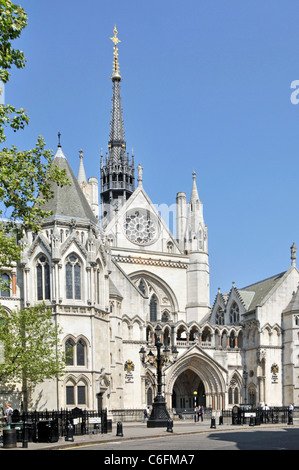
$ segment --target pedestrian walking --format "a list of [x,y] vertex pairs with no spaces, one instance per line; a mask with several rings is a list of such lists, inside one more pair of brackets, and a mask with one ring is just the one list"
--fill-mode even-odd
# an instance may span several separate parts
[[146,421],[149,417],[150,411],[149,407],[146,408],[145,406],[143,413],[143,419],[142,421],[143,423],[146,422]]
[[266,403],[263,408],[263,413],[264,423],[269,422],[269,413],[270,409],[268,405]]
[[201,422],[203,422],[204,416],[204,408],[202,405],[200,411]]
[[146,421],[147,415],[147,408],[145,407],[143,411],[143,417],[142,422],[144,423]]
[[12,424],[12,420],[13,408],[12,408],[10,403],[6,403],[6,413],[4,417],[6,420],[8,430],[9,428],[10,430],[10,425]]

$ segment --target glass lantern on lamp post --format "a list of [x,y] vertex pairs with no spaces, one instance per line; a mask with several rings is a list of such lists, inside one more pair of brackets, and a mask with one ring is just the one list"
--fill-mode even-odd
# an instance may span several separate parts
[[152,405],[152,411],[147,423],[147,427],[163,427],[167,426],[170,416],[167,409],[165,400],[162,391],[162,369],[164,365],[172,364],[176,361],[178,354],[177,348],[173,347],[171,352],[169,348],[165,347],[161,353],[162,346],[161,337],[162,329],[160,325],[157,325],[155,329],[156,338],[155,345],[157,349],[157,355],[155,356],[151,351],[147,354],[144,347],[141,348],[139,352],[141,361],[144,365],[148,364],[156,367],[157,375],[157,394]]

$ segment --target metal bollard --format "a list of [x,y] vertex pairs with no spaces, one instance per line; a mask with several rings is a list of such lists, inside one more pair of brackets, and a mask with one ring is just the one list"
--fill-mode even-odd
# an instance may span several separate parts
[[167,430],[165,431],[170,432],[172,433],[173,431],[173,422],[170,418],[167,422]]
[[65,441],[69,441],[73,442],[74,440],[74,430],[73,426],[71,422],[70,421],[67,427],[66,432]]
[[249,426],[254,426],[255,425],[254,421],[254,417],[251,415],[250,417]]
[[293,425],[293,413],[289,411],[288,414],[288,425]]
[[116,436],[121,437],[123,437],[123,432],[122,423],[119,421],[117,424],[117,431]]
[[23,427],[22,440],[22,447],[24,448],[28,448],[28,435],[29,431],[28,428],[27,423],[24,423]]
[[211,424],[210,428],[213,429],[215,429],[216,428],[215,417],[212,417],[211,420]]

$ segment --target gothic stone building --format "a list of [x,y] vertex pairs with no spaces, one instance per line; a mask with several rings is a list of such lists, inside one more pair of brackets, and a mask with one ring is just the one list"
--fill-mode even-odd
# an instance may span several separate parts
[[[76,406],[94,410],[103,407],[109,410],[139,408],[151,403],[156,393],[155,368],[150,363],[146,366],[140,361],[139,352],[142,347],[155,353],[155,328],[158,323],[162,329],[162,342],[170,349],[175,346],[179,353],[176,362],[165,364],[163,371],[164,393],[169,410],[193,409],[195,396],[198,403],[216,410],[226,409],[240,403],[285,405],[291,402],[299,406],[299,348],[299,273],[295,265],[296,247],[292,246],[290,267],[282,273],[240,289],[233,284],[229,293],[218,293],[211,307],[209,295],[209,273],[208,234],[194,174],[189,197],[182,191],[176,197],[176,235],[172,234],[160,211],[151,201],[143,186],[143,168],[139,165],[136,185],[134,156],[127,154],[121,102],[117,46],[119,38],[114,30],[114,67],[111,79],[113,90],[110,137],[106,157],[101,156],[101,175],[86,179],[83,161],[83,151],[79,153],[79,170],[76,178],[59,143],[53,163],[66,170],[71,186],[53,187],[54,197],[44,207],[54,213],[44,222],[41,232],[36,235],[28,232],[22,241],[23,255],[21,263],[3,274],[10,284],[10,289],[1,292],[1,302],[8,310],[33,305],[43,300],[51,307],[54,319],[63,329],[61,341],[65,350],[72,350],[72,357],[67,361],[65,378],[46,382],[36,388],[31,398],[31,408],[36,409],[72,408]],[[20,396],[16,392],[13,405],[19,407]]]

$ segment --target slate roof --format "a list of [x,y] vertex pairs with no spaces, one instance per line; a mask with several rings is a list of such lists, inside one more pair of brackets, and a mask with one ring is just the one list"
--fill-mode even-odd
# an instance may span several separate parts
[[239,293],[243,300],[245,306],[247,310],[254,310],[257,306],[261,305],[272,290],[276,288],[277,285],[286,273],[285,271],[281,273],[273,276],[261,281],[238,290]]
[[46,220],[53,219],[58,217],[76,219],[87,220],[97,224],[98,222],[85,196],[82,191],[78,182],[60,146],[58,149],[53,160],[53,164],[57,165],[60,169],[65,169],[67,177],[71,184],[72,185],[59,186],[55,183],[51,184],[51,189],[54,193],[54,197],[50,199],[43,205],[43,209],[47,211],[53,211],[53,215]]

